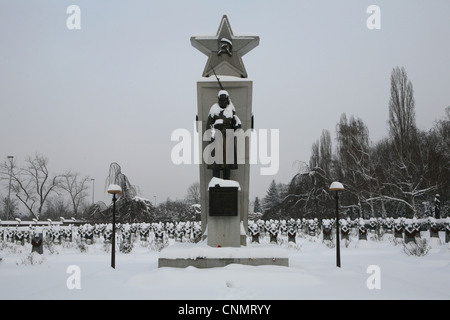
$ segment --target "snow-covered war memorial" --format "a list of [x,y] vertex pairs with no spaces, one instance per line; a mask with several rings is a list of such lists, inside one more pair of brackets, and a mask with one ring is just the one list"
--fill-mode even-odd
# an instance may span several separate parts
[[[251,134],[247,135],[244,133],[253,131],[252,94],[253,81],[249,79],[241,57],[259,45],[259,36],[252,34],[244,34],[234,35],[228,17],[224,14],[216,35],[191,36],[191,45],[209,57],[201,78],[197,83],[198,108],[197,113],[197,128],[199,135],[200,155],[205,159],[200,164],[200,185],[202,224],[202,230],[207,246],[199,251],[201,244],[193,246],[172,246],[163,250],[159,259],[159,267],[221,267],[234,263],[250,265],[273,265],[288,266],[288,254],[279,248],[266,246],[254,248],[246,248],[247,237],[250,178],[250,152]],[[239,133],[242,138],[238,138]]]
[[[113,236],[112,221],[90,222],[67,219],[42,221],[0,220],[0,299],[77,299],[230,300],[389,299],[450,299],[450,217],[394,218],[387,217],[331,220],[314,218],[265,220],[249,217],[250,163],[250,134],[239,140],[236,136],[254,130],[252,103],[253,82],[248,76],[241,57],[260,44],[256,34],[236,34],[232,30],[227,16],[223,16],[216,34],[191,37],[191,45],[209,58],[197,87],[197,128],[199,140],[199,156],[205,160],[199,163],[201,203],[196,206],[192,221],[164,221],[116,223],[117,269],[109,268]],[[153,206],[150,201],[136,196],[131,199],[136,207],[149,209]],[[335,268],[335,251],[337,244],[342,248],[342,268]],[[184,314],[190,314],[188,304],[179,302],[185,309]],[[201,222],[196,216],[201,210]]]

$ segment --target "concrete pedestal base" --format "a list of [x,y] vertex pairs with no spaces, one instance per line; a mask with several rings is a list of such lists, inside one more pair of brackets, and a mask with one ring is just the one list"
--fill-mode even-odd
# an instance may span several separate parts
[[288,258],[255,258],[251,259],[247,258],[237,258],[233,259],[229,258],[200,258],[195,260],[191,259],[163,259],[159,258],[158,265],[159,268],[163,267],[184,268],[191,266],[198,268],[206,268],[223,267],[230,264],[238,264],[254,266],[269,265],[283,266],[288,267]]
[[289,260],[287,250],[282,249],[274,245],[261,245],[236,248],[226,247],[228,248],[216,248],[210,247],[205,244],[196,244],[180,243],[168,247],[161,251],[158,263],[159,268],[164,267],[185,268],[191,266],[198,268],[204,268],[223,267],[230,264],[238,264],[254,266],[266,265],[289,266]]

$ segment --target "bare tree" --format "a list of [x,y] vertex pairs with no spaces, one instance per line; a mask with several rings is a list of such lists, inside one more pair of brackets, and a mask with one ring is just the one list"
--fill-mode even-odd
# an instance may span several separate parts
[[116,163],[111,163],[108,176],[106,180],[105,188],[111,184],[115,184],[120,186],[122,190],[122,194],[119,198],[116,205],[118,217],[120,222],[133,222],[142,221],[142,217],[147,216],[153,207],[149,200],[141,201],[137,198],[138,192],[138,187],[131,184],[127,176],[123,174],[120,165]]
[[63,196],[59,195],[54,195],[50,197],[49,197],[46,203],[46,207],[41,217],[45,219],[58,220],[62,217],[67,218],[71,217],[70,212],[70,207],[66,200],[65,200]]
[[309,161],[309,165],[302,161],[297,161],[298,167],[298,172],[291,180],[288,187],[287,193],[283,200],[285,207],[284,209],[290,211],[292,215],[301,217],[306,216],[323,216],[327,205],[329,184],[331,177],[332,163],[332,149],[331,136],[329,130],[323,130],[320,139],[313,143],[311,150],[311,156]]
[[41,155],[36,154],[34,157],[27,157],[24,166],[19,168],[13,163],[11,171],[11,164],[6,162],[3,163],[0,168],[2,176],[11,176],[12,184],[11,188],[19,200],[27,209],[32,216],[39,220],[45,203],[49,195],[55,191],[59,185],[59,176],[50,174],[48,170],[48,159]]
[[9,209],[9,217],[10,219],[14,218],[19,217],[19,213],[18,202],[16,199],[11,198],[10,200],[8,196],[0,196],[0,215],[1,219],[5,219],[6,218],[6,214]]
[[137,196],[138,191],[136,186],[132,185],[126,175],[122,173],[120,165],[114,162],[110,164],[109,173],[105,185],[105,190],[111,184],[115,184],[120,186],[122,190],[121,198],[125,198],[130,199]]
[[404,67],[401,68],[397,67],[393,69],[391,76],[391,94],[389,104],[389,124],[390,134],[393,140],[396,151],[403,159],[407,157],[414,137],[416,132],[415,115],[415,105],[413,85],[408,79],[406,71]]
[[186,201],[190,204],[199,204],[200,202],[200,184],[198,181],[193,183],[188,187],[186,198]]
[[443,201],[450,198],[450,184],[448,183],[450,180],[450,106],[446,108],[446,115],[440,120],[436,122],[429,134],[429,139],[426,143],[431,153],[429,165],[430,165],[431,180],[437,182],[435,183],[439,186],[437,192],[443,197]]
[[320,139],[320,155],[319,166],[324,172],[324,177],[331,177],[332,157],[332,145],[330,132],[327,130],[323,130]]
[[391,156],[390,167],[391,182],[384,182],[394,194],[398,194],[401,196],[395,198],[385,195],[382,196],[386,199],[398,201],[403,203],[412,211],[414,216],[417,217],[416,198],[432,191],[436,190],[437,186],[431,184],[428,178],[429,177],[428,154],[422,138],[423,134],[418,131],[415,122],[415,107],[414,92],[412,84],[408,79],[406,70],[403,68],[395,67],[391,74],[391,95],[389,103],[389,123],[390,135],[393,145],[394,152]]
[[73,210],[73,215],[76,219],[78,216],[80,206],[84,200],[88,197],[88,193],[89,185],[88,185],[90,178],[87,176],[82,178],[79,173],[68,171],[62,175],[60,188],[64,190],[69,194]]
[[356,198],[352,202],[357,204],[352,206],[358,208],[360,215],[363,211],[363,203],[369,204],[371,215],[374,216],[374,211],[373,200],[368,201],[368,198],[373,198],[374,194],[377,190],[377,182],[375,176],[374,167],[371,158],[369,135],[368,127],[363,123],[362,119],[351,116],[349,120],[344,112],[341,117],[340,121],[337,126],[337,142],[338,140],[337,155],[339,160],[336,165],[340,167],[340,171],[343,176],[339,178],[346,183],[346,190]]

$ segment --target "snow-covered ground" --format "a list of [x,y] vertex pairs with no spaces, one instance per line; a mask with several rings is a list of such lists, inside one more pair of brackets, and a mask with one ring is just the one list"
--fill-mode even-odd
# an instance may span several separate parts
[[[396,245],[392,240],[379,240],[359,241],[354,237],[347,248],[343,243],[341,250],[341,268],[336,267],[336,249],[327,247],[319,238],[297,238],[297,245],[278,244],[289,252],[289,267],[271,266],[248,266],[233,264],[222,268],[200,269],[190,267],[182,269],[172,268],[158,268],[159,252],[136,243],[131,253],[116,252],[116,269],[110,267],[110,253],[99,243],[88,246],[87,252],[81,252],[77,246],[67,247],[55,244],[53,253],[44,248],[44,255],[36,257],[39,261],[29,265],[31,245],[18,246],[12,244],[2,245],[0,252],[0,299],[143,299],[176,300],[247,299],[253,300],[334,299],[450,299],[450,246],[442,242],[444,238],[441,233],[441,245],[428,239],[432,249],[424,256],[411,256],[404,253],[402,245]],[[257,246],[266,246],[263,240],[261,244],[251,244]],[[379,283],[379,289],[372,287]]]

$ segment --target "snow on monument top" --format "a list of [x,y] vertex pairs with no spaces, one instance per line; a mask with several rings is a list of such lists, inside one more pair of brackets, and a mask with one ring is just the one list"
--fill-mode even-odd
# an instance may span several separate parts
[[208,187],[208,189],[211,188],[218,186],[221,187],[237,187],[239,191],[240,189],[241,191],[240,185],[238,181],[230,180],[225,180],[220,178],[214,177],[210,180]]

